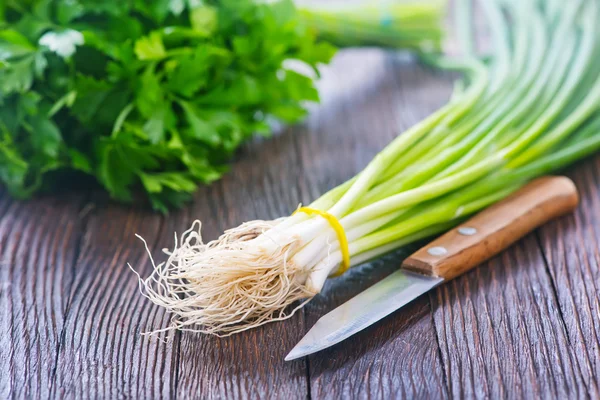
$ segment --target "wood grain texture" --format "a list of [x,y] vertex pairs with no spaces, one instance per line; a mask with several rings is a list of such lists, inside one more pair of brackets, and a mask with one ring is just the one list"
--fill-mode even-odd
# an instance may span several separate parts
[[0,398],[250,398],[512,398],[597,398],[600,372],[599,330],[600,194],[599,159],[574,167],[572,174],[582,194],[582,203],[575,216],[562,218],[525,239],[486,265],[423,297],[361,333],[332,348],[301,360],[285,363],[283,357],[320,316],[395,270],[410,249],[360,268],[327,283],[324,292],[293,318],[225,339],[177,332],[168,343],[140,336],[140,332],[167,327],[170,317],[138,294],[137,281],[125,263],[130,262],[145,276],[152,270],[147,254],[134,233],[144,236],[158,261],[161,248],[173,245],[173,231],[182,232],[197,218],[203,220],[206,239],[215,238],[222,230],[253,218],[274,218],[286,214],[354,175],[391,139],[445,102],[451,90],[451,79],[377,49],[343,51],[325,73],[321,85],[323,100],[303,125],[282,129],[273,139],[258,139],[245,147],[224,179],[199,191],[192,205],[165,218],[139,206],[119,206],[98,193],[83,190],[19,203],[0,193]]
[[[168,397],[173,390],[176,357],[172,348],[178,341],[165,342],[140,336],[140,332],[152,328],[163,327],[168,324],[168,318],[162,310],[152,305],[139,295],[136,277],[128,268],[126,263],[130,262],[144,273],[149,273],[148,258],[142,245],[134,236],[136,232],[145,237],[151,248],[157,248],[163,218],[146,210],[118,205],[97,199],[103,195],[95,195],[96,207],[90,211],[75,267],[72,288],[68,294],[70,307],[65,316],[61,347],[56,366],[57,373],[50,392],[54,398],[149,398]],[[164,235],[159,239],[163,240],[172,235]],[[171,230],[172,226],[165,226],[165,230]]]
[[530,235],[488,263],[438,288],[430,295],[433,306],[435,325],[450,393],[455,398],[580,398],[587,394],[582,375],[576,365],[575,349],[570,345],[543,258],[534,235]]
[[600,194],[598,189],[600,185],[600,177],[597,172],[600,165],[600,156],[573,169],[569,174],[578,186],[582,198],[581,205],[575,214],[551,223],[539,230],[539,236],[549,271],[560,307],[561,316],[567,332],[569,342],[575,354],[574,365],[581,375],[590,397],[600,399],[600,267]]
[[[421,297],[401,310],[346,340],[330,348],[308,357],[310,377],[311,398],[318,399],[358,398],[370,397],[383,399],[396,398],[447,398],[447,393],[444,383],[442,365],[439,356],[427,297]],[[320,316],[343,303],[386,276],[397,268],[400,254],[395,254],[346,274],[327,283],[322,295],[317,297],[306,309],[307,323],[314,324]]]
[[79,215],[83,200],[82,195],[70,194],[45,197],[22,203],[10,200],[5,192],[0,197],[0,296],[0,398],[47,398],[56,372],[56,359],[60,350],[65,315],[69,310],[68,292],[72,286],[74,261],[77,255],[78,240],[82,227]]
[[[186,332],[182,333],[178,372],[178,398],[220,399],[229,398],[271,398],[294,399],[304,398],[307,392],[306,373],[304,365],[285,363],[282,354],[301,338],[302,314],[298,313],[286,322],[269,324],[231,337],[219,338]],[[302,136],[288,130],[269,142],[247,146],[232,172],[209,188],[201,188],[193,205],[188,211],[191,215],[179,229],[187,229],[193,218],[208,222],[203,227],[203,236],[208,240],[214,239],[224,230],[251,219],[270,219],[289,214],[302,199],[301,192],[305,190],[295,147]]]

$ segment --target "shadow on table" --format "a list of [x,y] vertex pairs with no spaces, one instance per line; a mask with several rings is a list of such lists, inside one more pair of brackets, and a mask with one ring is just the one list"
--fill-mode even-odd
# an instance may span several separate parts
[[[322,351],[310,356],[311,369],[314,363],[324,367],[342,367],[345,363],[355,361],[370,353],[384,351],[388,343],[402,336],[404,330],[411,329],[415,320],[425,317],[429,318],[429,303],[425,297],[421,297],[376,323],[342,342]],[[371,263],[366,264],[344,275],[344,279],[334,279],[327,282],[323,292],[309,303],[305,309],[306,325],[306,332],[323,315],[342,304],[398,269],[403,259],[420,245],[415,244]]]

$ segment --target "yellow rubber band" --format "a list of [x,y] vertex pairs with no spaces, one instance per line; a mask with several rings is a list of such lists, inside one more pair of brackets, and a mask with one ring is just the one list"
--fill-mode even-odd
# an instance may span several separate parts
[[327,220],[327,221],[336,233],[339,242],[342,255],[342,264],[336,273],[331,276],[336,277],[341,275],[349,269],[350,265],[350,260],[349,247],[345,231],[343,227],[335,216],[326,212],[308,207],[299,207],[292,215],[301,212],[310,215],[317,215],[322,217]]

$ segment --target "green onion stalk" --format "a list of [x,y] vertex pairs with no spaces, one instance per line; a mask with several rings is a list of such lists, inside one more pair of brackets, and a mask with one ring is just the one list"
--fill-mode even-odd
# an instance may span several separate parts
[[[325,217],[301,212],[272,221],[251,221],[227,231],[218,239],[206,243],[202,240],[199,221],[181,236],[165,262],[155,265],[151,276],[140,281],[142,293],[174,314],[173,324],[166,329],[190,330],[219,335],[229,335],[272,321],[287,318],[321,290],[326,280],[345,271],[344,254],[347,249],[352,267],[416,241],[445,231],[469,216],[509,195],[535,177],[560,169],[600,149],[600,50],[599,3],[594,0],[518,0],[487,0],[481,1],[494,44],[494,50],[483,58],[475,54],[471,29],[464,29],[461,37],[466,49],[463,56],[454,59],[443,55],[424,55],[422,59],[438,68],[461,71],[462,79],[447,104],[399,136],[378,154],[356,177],[326,193],[308,206],[338,220],[349,244],[341,248],[338,233]],[[469,15],[468,1],[459,2],[457,15]]]
[[299,14],[305,24],[315,31],[319,37],[340,47],[373,46],[393,47],[418,51],[430,51],[434,49],[440,50],[444,33],[444,22],[446,6],[446,0],[380,0],[376,1],[349,2],[345,1],[311,2],[298,2]]

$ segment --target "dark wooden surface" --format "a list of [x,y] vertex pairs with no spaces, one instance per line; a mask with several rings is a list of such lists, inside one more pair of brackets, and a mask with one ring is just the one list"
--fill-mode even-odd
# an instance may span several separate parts
[[451,78],[377,50],[354,50],[340,53],[321,81],[323,102],[304,124],[282,130],[275,138],[248,144],[225,179],[199,191],[192,205],[165,218],[141,207],[114,204],[100,191],[75,190],[22,203],[0,194],[0,398],[275,398],[290,399],[385,398],[598,398],[600,394],[600,252],[600,157],[583,162],[567,171],[581,190],[582,203],[576,213],[548,224],[483,266],[423,297],[356,336],[325,351],[297,361],[283,362],[284,356],[320,316],[393,271],[407,251],[372,263],[327,283],[324,292],[293,318],[222,340],[184,332],[165,342],[140,336],[140,332],[169,325],[169,316],[140,296],[129,262],[147,275],[151,268],[141,243],[133,235],[142,234],[160,258],[160,248],[171,245],[173,232],[185,230],[194,218],[203,219],[206,238],[251,218],[271,218],[288,214],[301,202],[307,202],[354,175],[393,137],[443,104],[451,93]]

